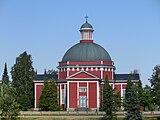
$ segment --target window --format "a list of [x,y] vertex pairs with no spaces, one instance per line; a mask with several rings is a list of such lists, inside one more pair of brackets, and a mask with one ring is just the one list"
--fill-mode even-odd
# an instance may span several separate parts
[[62,104],[66,103],[64,102],[65,100],[64,88],[63,90],[62,88]]
[[125,98],[126,90],[127,89],[123,89],[123,93],[122,97]]
[[86,92],[86,88],[84,87],[80,87],[80,92]]

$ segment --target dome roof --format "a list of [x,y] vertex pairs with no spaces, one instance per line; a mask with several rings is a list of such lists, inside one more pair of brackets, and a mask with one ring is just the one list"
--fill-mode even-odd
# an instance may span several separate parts
[[91,24],[90,24],[86,21],[81,27],[80,30],[86,28],[94,29],[93,28]]
[[79,43],[73,46],[67,51],[63,57],[62,62],[71,61],[81,62],[86,61],[111,61],[111,58],[107,51],[102,47],[99,45],[92,42],[83,42],[85,43],[81,42],[83,43]]

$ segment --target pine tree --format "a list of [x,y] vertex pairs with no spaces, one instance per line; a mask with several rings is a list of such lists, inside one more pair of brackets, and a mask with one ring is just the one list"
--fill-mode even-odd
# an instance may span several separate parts
[[38,107],[42,109],[40,110],[48,111],[49,109],[49,99],[48,101],[49,95],[48,93],[49,89],[49,83],[45,78],[44,83],[41,95],[39,101]]
[[55,81],[56,80],[51,79],[50,82],[49,89],[51,94],[50,95],[51,100],[50,98],[50,104],[49,109],[50,111],[54,111],[58,110],[58,106],[57,93],[57,87]]
[[12,78],[13,82],[12,80],[12,85],[15,89],[16,94],[18,103],[20,103],[21,107],[21,110],[27,110],[33,107],[33,82],[35,75],[34,69],[32,65],[32,62],[31,55],[28,55],[27,52],[23,52],[25,53],[20,54],[20,56],[16,58],[16,62],[12,68],[11,71]]
[[126,93],[124,102],[124,106],[126,111],[126,120],[142,120],[142,114],[140,110],[140,102],[138,94],[136,90],[136,88],[131,82],[131,77],[129,77],[128,80],[126,88]]
[[4,72],[2,78],[2,84],[7,84],[8,86],[9,82],[9,78],[7,68],[7,64],[5,62]]
[[104,115],[103,119],[108,120],[112,120],[113,118],[113,112],[112,114],[113,106],[113,90],[111,86],[109,84],[108,76],[107,74],[104,82],[103,93],[103,110],[105,111],[105,115]]
[[120,109],[121,105],[121,95],[119,91],[117,94],[114,94],[114,98],[113,109],[114,111],[118,111]]
[[154,68],[153,72],[152,77],[150,80],[151,86],[151,90],[154,103],[158,106],[159,106],[160,109],[160,65],[156,65]]
[[20,110],[19,107],[20,107],[18,103],[17,102],[15,97],[16,97],[13,93],[14,89],[9,86],[10,85],[3,84],[1,87],[2,89],[0,97],[0,107],[1,115],[1,119],[8,120],[16,120],[19,114],[20,114]]
[[42,93],[39,100],[39,106],[38,104],[39,108],[40,108],[45,111],[54,111],[58,110],[58,106],[57,95],[57,89],[54,79],[50,79],[52,80],[44,80],[44,85],[42,91]]
[[140,106],[143,106],[144,108],[145,103],[145,99],[144,90],[143,89],[141,80],[139,80],[137,86],[137,90],[140,102]]

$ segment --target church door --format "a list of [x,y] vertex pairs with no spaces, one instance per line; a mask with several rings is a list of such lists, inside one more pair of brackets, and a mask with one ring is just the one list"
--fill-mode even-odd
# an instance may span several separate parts
[[86,96],[80,96],[80,107],[83,108],[81,107],[86,108]]

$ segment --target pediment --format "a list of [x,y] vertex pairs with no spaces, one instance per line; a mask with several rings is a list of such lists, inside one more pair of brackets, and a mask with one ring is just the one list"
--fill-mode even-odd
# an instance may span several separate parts
[[67,79],[100,79],[98,77],[88,72],[84,71],[80,71],[68,77]]

